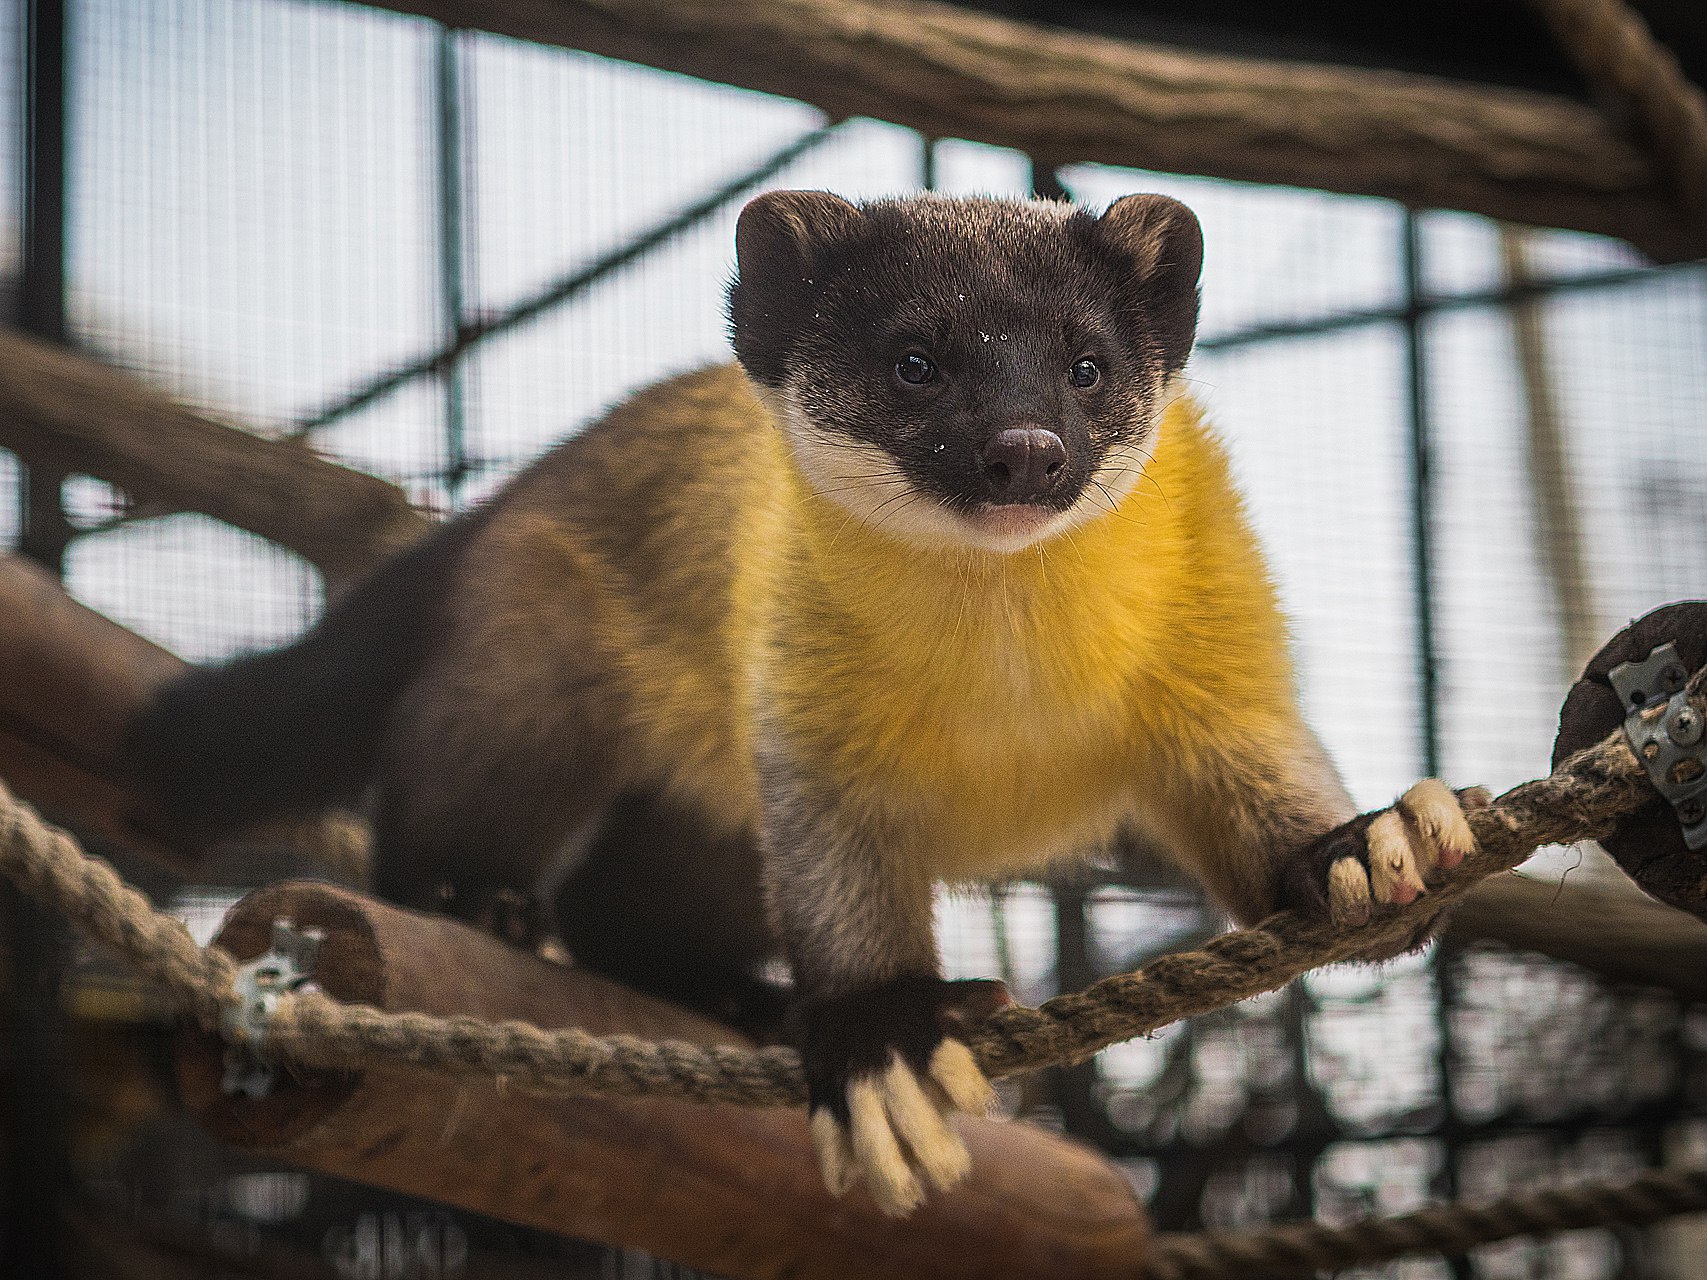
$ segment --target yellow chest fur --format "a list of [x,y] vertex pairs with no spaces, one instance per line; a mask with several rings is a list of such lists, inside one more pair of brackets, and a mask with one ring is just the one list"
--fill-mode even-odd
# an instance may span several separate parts
[[870,815],[943,879],[1009,875],[1092,842],[1178,778],[1204,775],[1203,760],[1235,731],[1258,735],[1294,715],[1284,627],[1220,450],[1188,401],[1167,410],[1147,474],[1116,509],[1014,554],[906,545],[848,516],[803,479],[780,432],[738,372],[724,367],[659,385],[613,416],[542,479],[537,504],[574,525],[591,632],[626,688],[611,754],[629,770],[623,785],[668,787],[727,829],[750,828],[759,817],[758,753],[774,746],[841,802],[851,823]]
[[910,547],[847,519],[804,489],[798,491],[785,549],[767,556],[765,607],[753,616],[763,632],[748,705],[815,775],[830,778],[851,809],[882,813],[888,825],[909,832],[936,875],[954,880],[1009,874],[1081,848],[1138,807],[1162,756],[1176,761],[1211,729],[1216,706],[1243,705],[1258,721],[1289,706],[1290,673],[1272,591],[1227,480],[1223,458],[1188,405],[1170,411],[1148,478],[1114,510],[1026,551],[1010,554]]

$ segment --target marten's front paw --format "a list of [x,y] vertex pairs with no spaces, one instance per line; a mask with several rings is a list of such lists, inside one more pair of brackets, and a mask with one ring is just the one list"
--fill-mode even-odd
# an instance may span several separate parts
[[1011,1000],[999,981],[949,982],[933,978],[907,978],[808,1005],[803,1011],[803,1064],[808,1083],[811,1133],[827,1186],[838,1197],[861,1181],[881,1209],[894,1217],[909,1214],[925,1199],[923,1180],[944,1191],[961,1181],[970,1169],[967,1149],[948,1123],[953,1111],[986,1113],[995,1095],[964,1042],[953,1034]]
[[1283,880],[1281,905],[1313,916],[1327,916],[1342,926],[1366,925],[1376,904],[1406,905],[1425,893],[1435,870],[1456,867],[1476,846],[1464,813],[1487,805],[1492,797],[1483,787],[1455,793],[1435,778],[1414,784],[1390,809],[1360,816],[1331,831],[1297,857]]

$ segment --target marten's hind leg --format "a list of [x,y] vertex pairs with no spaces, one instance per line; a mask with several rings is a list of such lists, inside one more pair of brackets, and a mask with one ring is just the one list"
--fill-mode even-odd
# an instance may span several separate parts
[[500,714],[469,702],[451,681],[413,692],[398,709],[376,780],[373,811],[375,892],[388,900],[419,909],[444,912],[490,929],[522,945],[533,945],[544,931],[545,915],[538,897],[541,882],[579,834],[597,823],[614,790],[590,760],[572,725],[551,723],[557,712],[542,713],[527,733],[505,732]]
[[587,850],[562,882],[556,901],[557,926],[574,960],[632,987],[687,1006],[766,1041],[782,1038],[786,989],[762,975],[764,964],[780,953],[762,899],[759,849],[752,833],[716,834],[690,808],[650,793],[628,793],[615,800]]

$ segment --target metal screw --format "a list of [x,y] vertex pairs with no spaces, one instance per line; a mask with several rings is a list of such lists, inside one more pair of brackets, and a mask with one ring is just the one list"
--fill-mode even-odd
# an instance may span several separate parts
[[1679,816],[1685,825],[1694,825],[1702,821],[1707,815],[1707,810],[1700,801],[1691,801],[1679,807]]
[[1680,746],[1689,746],[1699,741],[1703,735],[1703,723],[1701,715],[1693,707],[1686,704],[1678,709],[1670,719],[1669,734],[1673,743]]
[[1686,682],[1688,674],[1681,664],[1674,663],[1666,666],[1661,673],[1661,679],[1670,693],[1682,688]]

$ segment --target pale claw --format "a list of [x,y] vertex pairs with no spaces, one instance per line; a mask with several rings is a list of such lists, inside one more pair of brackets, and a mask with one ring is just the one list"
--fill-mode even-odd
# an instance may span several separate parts
[[1381,903],[1408,904],[1425,891],[1410,832],[1401,813],[1395,808],[1382,813],[1374,819],[1367,831],[1367,843],[1370,886],[1374,900]]
[[930,1077],[941,1087],[955,1108],[975,1115],[987,1115],[996,1100],[995,1090],[981,1070],[967,1045],[958,1039],[946,1038],[934,1051],[929,1064]]
[[850,1138],[855,1163],[868,1190],[880,1209],[890,1216],[906,1216],[923,1201],[923,1190],[902,1152],[897,1136],[890,1122],[883,1084],[886,1074],[882,1076],[861,1078],[849,1085]]
[[810,1132],[827,1188],[838,1198],[857,1182],[863,1182],[880,1209],[891,1216],[907,1216],[923,1202],[924,1191],[920,1176],[941,1192],[962,1183],[970,1171],[970,1155],[949,1121],[954,1110],[986,1114],[996,1095],[964,1042],[947,1038],[932,1052],[926,1077],[921,1079],[897,1051],[883,1072],[859,1076],[847,1087],[848,1124],[840,1124],[830,1109],[816,1110],[810,1120]]
[[1455,867],[1475,848],[1475,842],[1464,812],[1464,803],[1469,803],[1472,808],[1484,807],[1487,792],[1478,788],[1466,793],[1463,801],[1438,779],[1425,779],[1408,790],[1398,803],[1413,820],[1423,838],[1419,842],[1418,858],[1423,876],[1431,874],[1437,867],[1448,869]]
[[916,1166],[936,1188],[946,1191],[965,1179],[970,1169],[970,1158],[963,1142],[950,1128],[944,1110],[929,1098],[915,1075],[896,1054],[880,1085],[890,1121]]
[[1342,926],[1360,926],[1368,923],[1372,912],[1372,905],[1368,875],[1359,860],[1350,856],[1337,859],[1330,868],[1328,879],[1328,896],[1331,918],[1335,924]]
[[809,1130],[823,1178],[831,1195],[840,1198],[852,1187],[857,1177],[857,1169],[847,1130],[827,1109],[812,1112],[809,1122]]

